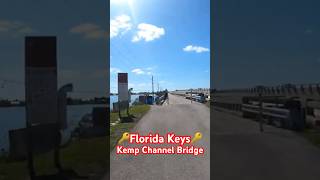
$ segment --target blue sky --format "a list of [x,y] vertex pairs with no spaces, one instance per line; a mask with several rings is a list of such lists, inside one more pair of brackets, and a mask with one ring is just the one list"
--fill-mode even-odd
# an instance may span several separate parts
[[213,6],[213,22],[214,44],[213,42],[214,55],[213,84],[215,88],[227,88],[250,87],[257,85],[277,85],[287,83],[319,83],[320,71],[320,1],[314,0],[307,0],[303,1],[293,0],[270,0],[266,1],[250,0],[215,0]]
[[[266,1],[248,0],[229,0],[225,1],[213,1],[213,28],[214,40],[212,48],[214,52],[213,83],[214,87],[219,88],[250,87],[258,84],[273,85],[284,83],[307,83],[318,82],[320,63],[320,13],[319,9],[320,4],[319,0],[307,0],[302,2],[297,0],[270,0]],[[209,87],[209,61],[210,35],[209,0],[112,0],[110,17],[120,28],[113,29],[113,35],[111,39],[111,92],[117,92],[116,71],[128,72],[130,86],[137,90],[151,90],[151,74],[154,75],[155,84],[160,81],[160,87],[173,90],[194,87]],[[58,39],[58,58],[59,86],[70,81],[75,85],[75,91],[71,96],[88,97],[105,95],[105,91],[108,87],[108,72],[106,52],[108,36],[105,32],[107,27],[107,17],[106,2],[102,1],[72,0],[38,1],[2,0],[0,6],[0,98],[24,98],[24,35],[56,35]],[[134,43],[132,38],[139,34]]]
[[74,86],[74,91],[70,96],[88,98],[96,96],[105,96],[108,88],[108,69],[107,62],[108,58],[106,53],[108,34],[106,33],[108,20],[107,13],[107,2],[99,1],[77,0],[78,1],[66,0],[44,1],[33,0],[29,1],[11,0],[0,1],[0,98],[19,99],[24,99],[24,37],[27,35],[52,35],[57,36],[58,44],[58,80],[59,86],[71,82]]
[[170,90],[192,88],[209,88],[210,80],[210,0],[186,0],[182,1],[178,0],[111,0],[111,7],[110,20],[111,30],[110,50],[111,54],[110,71],[110,80],[111,92],[117,92],[117,72],[127,72],[129,77],[129,87],[133,88],[135,92],[144,91],[151,91],[151,77],[153,74],[156,91],[158,82],[161,88]]

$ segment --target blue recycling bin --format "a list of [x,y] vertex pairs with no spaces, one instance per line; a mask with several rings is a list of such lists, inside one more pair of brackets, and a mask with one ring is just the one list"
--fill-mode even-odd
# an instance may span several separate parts
[[147,104],[152,105],[154,100],[153,101],[153,96],[148,96],[147,99]]

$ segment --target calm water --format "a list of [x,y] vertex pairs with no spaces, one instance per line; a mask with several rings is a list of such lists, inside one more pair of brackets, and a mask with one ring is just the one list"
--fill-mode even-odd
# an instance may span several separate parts
[[[0,108],[0,149],[4,148],[7,151],[9,147],[8,131],[12,129],[15,129],[24,128],[26,123],[25,116],[25,107],[7,107],[5,108]],[[71,135],[71,131],[78,126],[78,123],[85,114],[93,112],[92,111],[92,107],[105,106],[101,104],[99,105],[69,105],[67,108],[68,112],[67,113],[68,129],[63,132],[63,142],[67,141]],[[113,102],[117,102],[119,97],[115,96],[110,96],[110,108],[112,109]],[[137,99],[139,95],[132,95],[131,98],[131,104]]]
[[[118,101],[118,96],[116,95],[112,96],[110,96],[110,108],[112,111],[113,107],[113,103]],[[138,99],[139,95],[131,95],[131,100],[130,105],[136,100]]]
[[[24,128],[25,126],[25,107],[8,107],[6,108],[0,108],[0,149],[3,148],[7,151],[9,147],[8,132],[8,131],[12,129]],[[77,127],[78,123],[85,114],[90,113],[92,112],[92,108],[94,107],[105,106],[103,105],[71,105],[67,107],[67,113],[68,129],[63,132],[63,141],[67,141],[69,136],[70,136],[72,130],[76,127]]]

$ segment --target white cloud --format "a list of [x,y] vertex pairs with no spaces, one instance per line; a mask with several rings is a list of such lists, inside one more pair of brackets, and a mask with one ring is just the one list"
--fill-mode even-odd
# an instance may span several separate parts
[[71,28],[70,31],[72,33],[80,34],[84,35],[85,38],[91,39],[95,39],[106,38],[108,33],[99,26],[95,24],[91,23],[84,23]]
[[145,73],[142,69],[138,68],[134,69],[130,72],[132,72],[139,75],[140,74],[145,74]]
[[119,68],[111,67],[110,68],[110,73],[120,73],[121,71]]
[[131,71],[132,72],[138,75],[150,75],[154,74],[153,69],[155,68],[149,67],[147,68],[136,68]]
[[161,28],[151,24],[144,23],[140,23],[137,28],[138,28],[138,32],[134,36],[132,39],[132,42],[137,42],[141,40],[145,40],[146,42],[151,41],[155,39],[160,38],[163,34],[164,36],[165,32],[164,28]]
[[193,51],[197,53],[208,52],[209,50],[209,49],[204,47],[198,46],[189,45],[185,47],[184,46],[183,51],[188,52],[192,52]]
[[24,23],[17,21],[0,20],[0,33],[12,33],[13,36],[15,36],[37,32],[34,29]]
[[115,19],[110,20],[110,38],[112,38],[124,33],[131,29],[132,26],[131,22],[130,24],[131,18],[127,15],[121,15],[114,18]]

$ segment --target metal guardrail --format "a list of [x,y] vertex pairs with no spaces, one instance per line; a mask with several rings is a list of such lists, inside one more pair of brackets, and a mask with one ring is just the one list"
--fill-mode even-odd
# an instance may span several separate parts
[[242,104],[238,104],[228,103],[217,102],[211,101],[211,105],[218,107],[219,107],[235,111],[242,111]]
[[[287,109],[275,108],[267,107],[263,107],[262,110],[262,114],[265,116],[269,116],[273,118],[289,119],[290,117],[290,111]],[[258,114],[259,114],[259,106],[253,105],[243,104],[242,106],[242,110],[244,113],[247,112]]]
[[[263,117],[268,123],[269,124],[274,124],[274,122],[277,122],[281,127],[289,129],[300,130],[304,128],[304,121],[301,112],[296,110],[297,109],[289,109],[274,107],[268,107],[264,106],[262,107],[262,111],[261,113]],[[237,111],[242,112],[243,117],[248,118],[252,118],[256,119],[258,118],[260,113],[260,109],[259,105],[245,104],[234,104],[230,103],[212,102],[212,105],[218,107],[226,109],[233,111]]]
[[215,93],[242,93],[255,94],[260,93],[263,95],[273,95],[271,96],[278,95],[283,95],[287,96],[290,95],[292,96],[297,95],[295,96],[304,95],[315,96],[319,97],[320,95],[320,83],[315,83],[311,84],[287,84],[275,86],[258,86],[251,88],[240,88],[236,89],[216,90],[212,92]]

